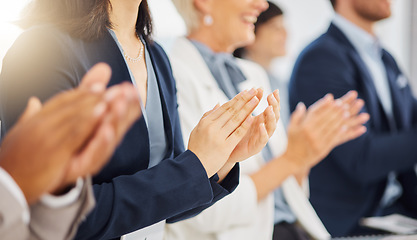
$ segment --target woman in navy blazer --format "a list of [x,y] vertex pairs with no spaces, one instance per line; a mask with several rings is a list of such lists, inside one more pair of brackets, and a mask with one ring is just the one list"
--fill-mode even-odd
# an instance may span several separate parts
[[[238,183],[239,169],[237,162],[260,151],[275,129],[277,119],[275,115],[265,113],[253,118],[250,114],[259,102],[256,90],[246,91],[221,107],[216,107],[205,115],[191,135],[188,149],[185,153],[178,116],[175,84],[168,59],[160,46],[150,40],[151,24],[146,0],[127,1],[115,0],[104,1],[84,0],[39,0],[33,2],[29,9],[31,13],[28,18],[31,28],[20,36],[5,57],[0,78],[0,115],[2,122],[3,133],[10,129],[23,109],[28,98],[34,95],[44,100],[63,90],[76,87],[87,70],[100,61],[110,65],[113,71],[109,86],[125,81],[132,81],[137,87],[143,102],[146,102],[148,72],[146,66],[152,63],[157,82],[157,86],[160,96],[167,150],[163,160],[155,166],[148,169],[150,161],[150,143],[147,124],[144,118],[139,119],[127,134],[107,166],[94,179],[94,191],[97,202],[96,207],[79,229],[77,239],[112,239],[161,221],[166,219],[170,222],[177,221],[197,214],[234,190]],[[280,104],[276,98],[272,106],[277,113]],[[145,63],[144,47],[149,54],[150,62]]]

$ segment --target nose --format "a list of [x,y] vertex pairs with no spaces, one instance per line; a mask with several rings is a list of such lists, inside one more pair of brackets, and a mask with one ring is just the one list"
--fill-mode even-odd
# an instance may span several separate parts
[[267,1],[265,0],[253,0],[253,6],[257,9],[259,13],[257,14],[261,14],[261,12],[266,11],[264,10],[268,9],[269,5]]
[[258,8],[259,12],[260,13],[266,10],[267,8],[268,10],[269,5],[267,1],[265,0],[255,0],[256,7]]

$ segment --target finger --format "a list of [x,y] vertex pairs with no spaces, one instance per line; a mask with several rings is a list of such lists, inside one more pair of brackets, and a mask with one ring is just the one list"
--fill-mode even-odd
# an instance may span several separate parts
[[[222,126],[235,114],[248,102],[257,94],[257,90],[256,90],[252,88],[252,89],[248,91],[246,90],[242,92],[237,95],[231,100],[224,104],[219,108],[214,111],[213,112],[208,119],[214,121],[216,120],[221,126]],[[219,120],[218,122],[217,120],[218,118]]]
[[256,89],[257,92],[256,96],[260,101],[263,97],[264,90],[261,88]]
[[39,99],[35,97],[31,97],[28,101],[28,103],[25,110],[19,120],[19,122],[23,122],[30,119],[31,118],[42,109],[42,104]]
[[370,119],[370,115],[367,113],[362,113],[354,117],[352,117],[346,121],[346,125],[348,128],[352,128],[365,124]]
[[251,126],[253,123],[253,116],[249,115],[238,128],[235,129],[226,139],[226,143],[228,146],[233,148],[237,146],[237,145],[243,138],[248,132],[251,127]]
[[140,116],[141,114],[140,102],[140,98],[137,96],[136,91],[133,86],[127,86],[127,85],[123,87],[124,93],[114,100],[110,105],[110,109],[107,114],[112,116],[113,121],[112,122],[113,126],[116,130],[116,137],[117,141],[120,141],[131,126]]
[[236,130],[244,121],[248,116],[250,116],[255,109],[259,103],[259,101],[257,97],[253,97],[250,101],[246,103],[243,107],[237,110],[238,106],[235,108],[232,106],[229,111],[226,112],[221,116],[217,119],[220,121],[220,125],[223,121],[226,121],[224,125],[221,129],[221,131],[225,133],[227,137],[228,136]]
[[83,78],[79,86],[81,88],[94,92],[104,92],[109,81],[111,76],[111,69],[109,65],[105,63],[98,63],[89,70]]
[[218,103],[213,107],[214,108],[209,111],[203,114],[202,119],[203,119],[209,115],[220,107],[220,104]]
[[[102,97],[84,91],[84,94],[77,94],[81,91],[71,91],[64,100],[61,104],[57,104],[51,109],[55,109],[55,111],[51,111],[41,116],[45,119],[47,119],[49,124],[47,124],[49,130],[54,132],[50,139],[57,148],[59,144],[67,146],[61,150],[70,152],[80,148],[82,145],[93,132],[105,112],[107,108],[107,104],[102,101]],[[46,103],[44,108],[48,108]]]
[[347,123],[345,122],[342,126],[337,129],[339,130],[332,133],[335,136],[328,136],[328,138],[333,138],[326,141],[331,141],[337,143],[337,146],[338,145],[351,140],[363,134],[366,130],[366,128],[362,125],[365,124],[369,119],[369,114],[365,113],[363,113],[356,117],[349,119]]
[[263,124],[263,123],[259,125],[259,131],[258,138],[256,142],[256,149],[258,149],[260,151],[265,147],[270,137],[269,133],[265,124]]
[[342,144],[346,142],[350,141],[359,137],[365,133],[366,133],[367,129],[365,126],[359,126],[359,127],[352,129],[349,131],[344,135],[344,139],[342,139],[342,142],[339,143]]
[[276,121],[278,121],[280,116],[280,108],[279,99],[279,94],[277,99],[275,92],[279,91],[277,89],[276,91],[267,97],[268,104],[271,106],[272,106],[273,114],[274,112]]
[[342,102],[338,99],[331,106],[328,111],[322,112],[313,116],[309,118],[305,121],[315,132],[321,133],[317,135],[327,136],[326,134],[334,132],[337,128],[338,130],[350,116],[349,112],[346,109]]
[[117,145],[115,138],[115,133],[113,128],[109,120],[105,120],[100,126],[95,134],[81,151],[78,155],[74,156],[69,165],[68,170],[68,174],[67,183],[70,183],[74,181],[79,177],[83,177],[89,175],[93,175],[99,171],[105,164],[109,160],[115,149]]
[[362,109],[365,103],[362,99],[359,99],[355,100],[353,104],[350,105],[350,115],[352,116],[356,116]]
[[318,100],[314,103],[307,109],[312,112],[318,111],[317,112],[328,110],[327,109],[326,107],[328,107],[334,102],[334,98],[332,94],[328,93],[330,94],[327,94],[322,98]]
[[305,119],[306,111],[306,107],[303,102],[299,102],[296,107],[295,111],[292,114],[290,118],[290,125],[294,126],[298,126],[302,124],[303,120]]
[[[269,137],[271,137],[275,131],[277,126],[277,122],[275,114],[272,107],[270,105],[265,111],[265,123],[264,121],[265,128]],[[279,115],[279,112],[278,113]]]
[[351,104],[357,99],[358,95],[357,91],[352,90],[352,91],[347,92],[347,93],[339,99],[345,104],[349,104],[349,105]]

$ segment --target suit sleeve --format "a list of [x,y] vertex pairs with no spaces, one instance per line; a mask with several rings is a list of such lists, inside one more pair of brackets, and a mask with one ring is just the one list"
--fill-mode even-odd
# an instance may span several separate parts
[[[195,154],[188,150],[184,152],[184,147],[180,124],[176,108],[173,115],[174,143],[174,158],[164,159],[157,165],[149,169],[143,170],[129,176],[120,176],[113,178],[111,182],[93,185],[97,202],[96,207],[80,228],[76,239],[103,239],[116,238],[128,233],[148,226],[166,219],[170,222],[178,221],[195,215],[234,190],[238,183],[239,173],[238,164],[219,185],[216,175],[209,179],[203,166]],[[165,74],[172,79],[168,79],[175,92],[175,86],[168,60],[163,53],[163,59],[159,64],[167,64]],[[172,105],[177,106],[175,96]]]
[[[374,130],[372,123],[372,115],[371,120],[366,124],[367,132],[359,138],[344,144],[334,149],[331,153],[328,158],[332,158],[349,177],[354,181],[365,184],[385,179],[389,172],[394,171],[404,171],[411,168],[416,163],[417,149],[415,145],[417,138],[416,130],[398,132],[394,134],[390,133],[381,133]],[[360,98],[364,98],[362,94],[364,90],[360,84],[358,78],[358,73],[351,61],[347,53],[335,46],[325,46],[313,44],[302,53],[296,63],[290,82],[290,103],[292,111],[298,102],[303,102],[308,106],[312,104],[327,93],[333,93],[335,97],[339,97],[351,90],[358,90]],[[366,103],[363,112],[367,112]]]

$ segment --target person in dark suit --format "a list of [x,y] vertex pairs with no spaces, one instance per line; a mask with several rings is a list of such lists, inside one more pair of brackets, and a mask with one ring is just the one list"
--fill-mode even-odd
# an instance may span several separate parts
[[146,0],[123,1],[63,0],[38,0],[31,3],[25,23],[32,27],[21,35],[6,55],[0,79],[0,110],[5,132],[13,125],[27,98],[34,95],[44,100],[59,91],[76,87],[82,75],[95,63],[102,62],[109,64],[113,71],[109,86],[126,81],[134,84],[141,99],[142,118],[133,124],[107,166],[93,178],[96,207],[80,227],[76,239],[115,239],[156,223],[153,227],[135,233],[135,238],[161,239],[161,230],[166,219],[171,223],[197,214],[234,190],[238,183],[240,166],[236,163],[260,151],[275,130],[279,103],[275,97],[271,104],[274,113],[252,117],[251,113],[259,102],[257,90],[244,91],[229,102],[206,113],[191,135],[187,151],[185,151],[178,116],[175,84],[167,56],[160,46],[151,40],[151,20]]
[[290,83],[290,103],[292,110],[300,100],[309,105],[326,93],[332,93],[337,97],[350,90],[356,90],[366,104],[362,111],[370,113],[370,121],[366,124],[368,131],[364,135],[333,150],[327,158],[312,169],[310,176],[311,202],[327,228],[333,236],[353,235],[367,232],[358,225],[362,217],[385,215],[394,212],[415,216],[416,182],[414,167],[417,162],[417,101],[413,96],[407,79],[392,56],[381,45],[374,33],[374,23],[391,16],[390,0],[332,0],[336,15],[327,32],[307,46],[299,56],[294,68]]

